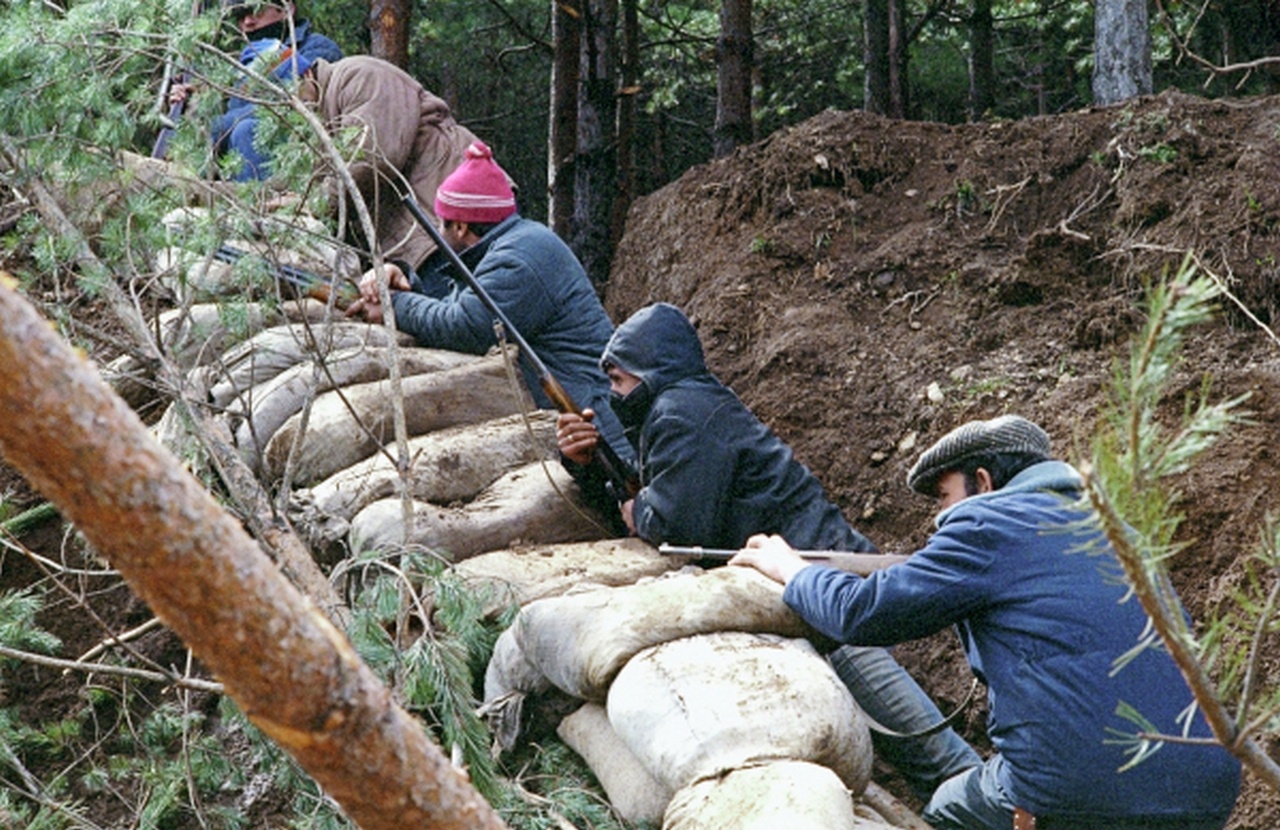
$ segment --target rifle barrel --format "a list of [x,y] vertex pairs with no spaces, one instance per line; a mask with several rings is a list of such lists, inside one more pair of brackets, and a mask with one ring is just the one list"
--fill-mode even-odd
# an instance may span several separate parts
[[[402,200],[414,218],[428,234],[468,285],[503,328],[506,336],[516,344],[520,354],[532,367],[545,393],[560,412],[582,415],[582,411],[497,304],[479,282],[454,249],[449,245],[433,222],[422,209],[410,191],[402,196]],[[639,488],[634,476],[628,474],[626,465],[601,434],[597,444],[596,457],[615,486],[620,488],[619,495],[634,496]]]
[[[794,551],[806,560],[864,576],[898,563],[906,561],[909,557],[904,555],[850,552],[826,550]],[[661,555],[682,555],[699,558],[727,560],[738,554],[738,550],[697,546],[677,546],[664,543],[657,548]]]

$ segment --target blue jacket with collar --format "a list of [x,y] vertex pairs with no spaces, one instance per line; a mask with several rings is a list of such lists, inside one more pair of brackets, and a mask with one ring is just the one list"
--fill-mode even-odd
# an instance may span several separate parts
[[[615,450],[628,462],[633,459],[621,427],[609,406],[609,380],[597,363],[614,329],[580,263],[565,243],[545,225],[512,214],[459,256],[478,282],[580,408],[592,408],[596,413],[595,423]],[[414,290],[393,292],[392,300],[397,327],[415,337],[421,346],[482,354],[497,344],[493,316],[477,295],[452,269],[443,255],[437,251],[411,283]],[[546,409],[552,406],[532,368],[520,361],[526,384],[538,405]]]
[[[1135,724],[1115,714],[1119,705],[1130,704],[1162,734],[1182,734],[1191,695],[1177,667],[1165,651],[1148,647],[1117,671],[1117,661],[1143,639],[1148,620],[1136,599],[1129,596],[1112,549],[1078,506],[1080,475],[1063,461],[1045,461],[1025,469],[1002,489],[964,499],[938,515],[936,534],[906,562],[864,578],[822,567],[803,568],[786,586],[784,600],[820,631],[841,641],[861,645],[890,645],[956,626],[971,667],[989,688],[989,737],[1004,759],[1002,786],[1016,804],[1038,815],[1112,818],[1126,816],[1226,816],[1232,808],[1239,788],[1240,764],[1217,746],[1167,744],[1131,769],[1118,771],[1129,760],[1117,737],[1139,731]],[[1194,737],[1211,735],[1198,710],[1188,727]]]

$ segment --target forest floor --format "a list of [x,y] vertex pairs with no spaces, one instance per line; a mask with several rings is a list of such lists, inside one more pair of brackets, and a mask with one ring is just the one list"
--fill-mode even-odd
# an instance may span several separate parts
[[[1019,121],[956,126],[891,121],[857,112],[828,112],[689,173],[633,205],[604,299],[615,322],[653,300],[679,304],[698,325],[711,367],[811,468],[853,522],[885,551],[907,552],[927,539],[934,505],[907,490],[904,474],[921,449],[963,421],[1015,411],[1044,425],[1059,456],[1076,463],[1086,457],[1113,370],[1141,322],[1140,304],[1147,281],[1171,272],[1192,252],[1232,290],[1217,319],[1194,332],[1166,408],[1171,420],[1209,376],[1214,400],[1250,392],[1251,423],[1232,430],[1181,482],[1184,550],[1173,563],[1174,580],[1191,612],[1199,617],[1231,600],[1268,513],[1279,512],[1280,470],[1273,444],[1280,426],[1280,343],[1271,332],[1280,319],[1280,97],[1219,102],[1166,93],[1112,107]],[[956,640],[947,633],[898,647],[899,657],[947,712],[964,698],[970,676]],[[78,687],[35,667],[5,675],[6,705],[21,699],[33,722],[74,706]],[[1280,797],[1248,775],[1230,830],[1271,830],[1280,825]],[[111,625],[125,627],[145,620],[145,608],[123,588],[103,594],[88,576],[77,589]],[[66,641],[63,653],[72,657],[102,638],[70,601],[47,612],[40,622]],[[0,558],[0,591],[40,580],[39,568],[11,552]],[[17,508],[40,501],[13,472],[0,467],[0,492]],[[1260,644],[1267,688],[1280,683],[1280,637]],[[181,664],[182,652],[170,639],[137,646],[162,665]],[[48,525],[25,544],[54,558],[67,540]],[[966,712],[965,736],[984,746],[982,704]],[[84,299],[71,312],[93,314],[93,302]],[[1280,758],[1280,741],[1271,734],[1265,747]]]

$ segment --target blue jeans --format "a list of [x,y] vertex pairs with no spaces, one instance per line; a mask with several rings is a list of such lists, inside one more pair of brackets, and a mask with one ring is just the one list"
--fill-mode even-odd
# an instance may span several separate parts
[[243,161],[233,180],[241,182],[265,179],[270,175],[270,158],[254,146],[254,136],[258,121],[252,107],[242,107],[223,114],[214,123],[213,135],[215,143],[223,152],[233,151],[239,154]]
[[[997,753],[980,767],[968,770],[944,782],[939,786],[923,812],[925,821],[939,830],[1011,830],[1015,806],[998,782],[1003,760]],[[1229,816],[1210,818],[1184,817],[1037,817],[1037,830],[1169,830],[1222,830]]]
[[942,830],[1011,830],[1015,806],[998,782],[998,776],[1003,763],[1001,756],[996,755],[980,766],[965,771],[945,781],[939,786],[926,806],[922,816],[927,823]]
[[[908,673],[882,648],[844,645],[832,652],[828,658],[834,670],[852,694],[859,707],[880,725],[897,732],[912,733],[928,729],[943,720],[942,713]],[[894,766],[921,800],[928,800],[939,785],[966,770],[982,766],[981,757],[950,727],[933,734],[917,738],[900,738],[884,735],[872,730],[871,735],[876,753]]]

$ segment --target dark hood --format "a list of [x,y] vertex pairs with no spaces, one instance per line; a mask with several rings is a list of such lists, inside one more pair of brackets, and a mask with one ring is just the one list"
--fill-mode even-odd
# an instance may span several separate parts
[[674,305],[658,303],[639,310],[618,327],[606,347],[600,361],[602,367],[612,364],[640,378],[651,395],[656,395],[672,383],[707,372],[704,354],[698,335],[687,317]]

